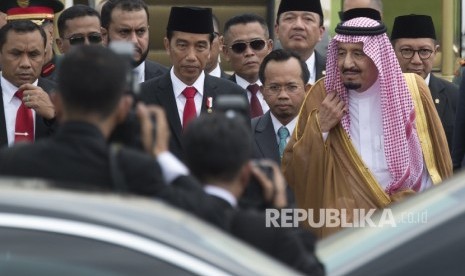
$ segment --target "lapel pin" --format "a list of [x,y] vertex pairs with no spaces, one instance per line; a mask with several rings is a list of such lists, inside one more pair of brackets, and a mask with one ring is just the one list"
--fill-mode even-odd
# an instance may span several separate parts
[[212,109],[213,101],[212,97],[207,97],[206,105],[207,109],[208,114],[209,113],[212,113]]

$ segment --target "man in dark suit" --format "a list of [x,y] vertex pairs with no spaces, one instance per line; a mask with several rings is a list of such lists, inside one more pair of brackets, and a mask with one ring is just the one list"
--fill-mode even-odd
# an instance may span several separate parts
[[[2,100],[0,116],[0,145],[11,145],[16,142],[23,141],[33,142],[34,140],[51,134],[53,130],[55,110],[48,93],[54,88],[55,84],[40,77],[42,67],[45,57],[46,34],[41,27],[27,20],[16,20],[8,23],[0,29],[0,62],[2,66],[2,73],[0,81],[0,93]],[[23,120],[24,115],[30,119]]]
[[65,9],[60,15],[57,21],[57,23],[59,38],[56,39],[56,43],[61,53],[66,54],[73,46],[85,44],[86,45],[95,44],[104,45],[100,15],[96,10],[86,5],[82,5],[78,4]]
[[461,83],[459,88],[459,92],[456,115],[453,141],[452,150],[452,159],[454,168],[454,172],[458,171],[461,169],[465,168],[465,78],[461,78]]
[[[264,158],[273,160],[280,165],[283,152],[295,128],[300,108],[310,85],[308,84],[309,72],[306,65],[297,54],[281,49],[273,51],[265,57],[260,67],[259,75],[262,83],[261,90],[265,100],[271,109],[262,116],[252,119],[252,131],[254,135],[254,158],[260,159]],[[295,201],[293,191],[287,185],[287,196],[289,204],[294,204]],[[245,196],[252,201],[253,198],[253,191],[255,183],[252,183],[245,192]]]
[[215,100],[217,96],[226,94],[241,95],[245,98],[245,91],[230,81],[210,76],[204,72],[210,53],[210,47],[213,37],[213,28],[210,8],[180,7],[172,7],[168,23],[166,36],[164,40],[164,44],[173,65],[170,71],[159,77],[146,82],[141,85],[140,99],[146,103],[161,105],[166,111],[172,135],[170,143],[170,151],[182,159],[182,152],[181,135],[188,122],[202,112],[211,111],[215,106]]
[[209,61],[207,63],[205,68],[205,72],[213,76],[221,78],[228,79],[232,76],[224,72],[220,65],[220,53],[222,52],[224,40],[223,42],[223,35],[220,34],[219,27],[219,21],[217,17],[212,13],[212,20],[214,31],[214,36],[213,40],[211,44],[211,48]]
[[259,67],[263,59],[273,48],[273,43],[269,36],[268,26],[263,18],[254,14],[241,14],[231,18],[225,23],[224,34],[225,47],[223,49],[224,54],[226,59],[230,64],[235,73],[230,79],[246,90],[250,105],[250,113],[252,118],[263,115],[269,108],[263,98],[262,94],[259,90],[261,83],[258,76]]
[[197,177],[204,185],[204,190],[225,207],[224,215],[225,219],[222,228],[238,238],[296,269],[306,273],[306,275],[324,275],[324,269],[314,254],[314,247],[315,237],[309,232],[299,228],[278,228],[267,226],[268,217],[263,211],[249,210],[241,210],[238,206],[238,200],[241,196],[252,174],[257,177],[263,188],[263,196],[273,208],[283,208],[287,207],[284,179],[276,163],[271,162],[263,163],[272,168],[273,181],[249,160],[252,152],[251,135],[248,125],[242,116],[228,117],[221,113],[215,112],[211,114],[203,114],[188,126],[184,136],[186,163],[193,175]]
[[310,73],[309,83],[312,84],[325,75],[326,57],[315,51],[316,44],[320,41],[325,30],[323,23],[323,14],[321,5],[319,0],[301,1],[303,0],[281,0],[279,7],[275,27],[275,31],[283,49],[296,52],[307,65]]
[[54,21],[54,14],[61,12],[64,8],[64,4],[59,0],[30,0],[26,1],[4,0],[0,2],[0,11],[7,13],[7,21],[22,20],[30,20],[43,28],[47,36],[46,49],[46,53],[43,66],[42,68],[41,77],[46,78],[50,80],[54,80],[56,72],[56,56],[53,48],[55,32]]
[[300,60],[299,56],[293,52],[289,52],[283,49],[279,49],[273,51],[265,57],[260,68],[259,75],[262,83],[261,90],[267,103],[270,107],[270,110],[260,117],[252,119],[252,128],[254,135],[254,158],[269,158],[280,164],[282,154],[287,143],[294,130],[300,108],[305,97],[305,92],[309,87],[308,83],[309,73],[308,69],[304,62]]
[[134,71],[137,72],[137,80],[140,83],[164,74],[168,69],[164,66],[146,59],[149,52],[149,14],[147,4],[142,0],[117,0],[113,1],[107,1],[103,6],[101,12],[102,27],[106,30],[108,43],[115,41],[127,41],[131,42],[135,45],[134,54]]
[[[138,105],[137,114],[140,119],[141,135],[146,153],[122,147],[117,148],[107,144],[107,140],[116,125],[124,120],[132,107],[132,97],[124,94],[127,86],[126,77],[130,71],[127,61],[110,50],[101,46],[75,46],[62,60],[58,78],[58,91],[53,97],[61,123],[53,137],[30,144],[18,145],[0,151],[0,174],[52,180],[60,187],[87,187],[95,190],[113,191],[159,198],[217,224],[222,220],[215,210],[216,206],[203,191],[201,187],[193,178],[186,175],[187,170],[182,163],[168,152],[168,139],[169,133],[164,113],[161,108]],[[155,115],[157,121],[156,142],[153,142],[151,115]],[[96,73],[99,77],[93,78]]]
[[426,15],[416,15],[413,14],[396,17],[394,23],[391,36],[391,40],[399,63],[404,73],[415,73],[423,77],[428,85],[440,119],[446,135],[449,148],[452,153],[452,143],[458,96],[458,88],[455,84],[435,76],[431,73],[434,61],[439,45],[437,45],[434,25],[431,17]]

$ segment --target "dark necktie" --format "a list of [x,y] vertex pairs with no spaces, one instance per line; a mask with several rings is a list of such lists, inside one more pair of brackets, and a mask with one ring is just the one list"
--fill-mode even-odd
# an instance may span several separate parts
[[284,151],[287,144],[287,138],[288,138],[290,134],[288,129],[285,127],[283,126],[278,129],[279,143],[279,148],[280,158],[282,158],[283,154]]
[[263,115],[263,111],[259,100],[257,96],[257,92],[259,91],[259,86],[256,84],[252,84],[247,87],[247,90],[251,91],[250,108],[251,118],[257,117]]
[[32,110],[25,106],[24,102],[22,101],[23,97],[23,91],[17,91],[14,96],[21,100],[21,104],[17,111],[16,117],[15,130],[15,143],[25,141],[30,142],[34,142],[34,126]]
[[185,96],[186,100],[183,113],[183,129],[185,129],[188,123],[197,116],[194,98],[197,91],[194,87],[186,87],[182,93]]

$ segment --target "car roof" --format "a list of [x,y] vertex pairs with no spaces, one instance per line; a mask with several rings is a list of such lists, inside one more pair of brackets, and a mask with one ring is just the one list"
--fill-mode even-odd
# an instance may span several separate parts
[[[29,227],[45,227],[43,221],[32,226],[33,217],[52,219],[55,224],[59,222],[80,230],[65,233],[80,235],[84,233],[84,227],[96,227],[127,235],[144,240],[153,240],[186,253],[185,257],[194,256],[198,259],[206,261],[234,275],[294,275],[298,273],[277,261],[267,256],[218,229],[198,219],[192,215],[170,206],[159,200],[130,195],[126,195],[91,191],[75,191],[53,187],[49,183],[39,180],[28,180],[5,178],[0,178],[0,227],[7,225],[14,222],[12,215],[16,218],[26,218],[20,221],[23,226],[26,220]],[[105,239],[110,239],[109,234],[101,236]]]

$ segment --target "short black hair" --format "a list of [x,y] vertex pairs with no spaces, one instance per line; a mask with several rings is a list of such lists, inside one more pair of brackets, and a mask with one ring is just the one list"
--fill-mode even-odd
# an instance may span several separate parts
[[29,33],[33,32],[37,30],[39,31],[43,39],[44,43],[44,48],[46,47],[47,39],[45,32],[42,27],[41,27],[29,20],[12,20],[14,21],[10,21],[0,29],[0,52],[4,45],[5,45],[8,33],[11,31],[18,33]]
[[111,20],[111,16],[112,12],[115,8],[119,8],[124,11],[134,11],[145,10],[147,16],[147,20],[149,23],[149,13],[147,4],[142,0],[108,0],[103,6],[101,12],[101,19],[102,27],[108,30]]
[[69,110],[75,112],[89,113],[98,114],[103,119],[113,112],[127,87],[127,78],[129,70],[129,62],[108,48],[98,45],[79,45],[74,47],[63,57],[58,74],[58,92],[62,97],[64,106]]
[[282,49],[276,49],[269,53],[263,60],[260,66],[259,71],[259,78],[263,85],[266,79],[265,72],[267,64],[271,61],[278,61],[276,62],[286,61],[292,58],[294,58],[299,62],[301,70],[301,77],[304,83],[307,84],[309,80],[310,76],[309,72],[308,67],[305,62],[301,60],[300,56],[294,52]]
[[222,181],[229,181],[235,178],[239,172],[242,166],[250,160],[252,156],[252,135],[249,126],[241,116],[228,117],[223,113],[217,112],[203,114],[189,123],[183,136],[183,142],[185,161],[192,174],[205,184],[211,181],[219,180]]
[[267,39],[269,36],[269,31],[268,26],[265,20],[260,16],[256,14],[250,13],[244,13],[246,14],[241,14],[233,17],[229,19],[225,22],[224,29],[224,36],[227,36],[230,28],[235,25],[242,24],[254,23],[256,22],[260,24],[265,31],[265,35]]
[[101,22],[100,14],[94,9],[86,5],[79,4],[70,7],[64,10],[60,15],[57,21],[57,26],[59,35],[62,39],[64,37],[64,33],[66,28],[66,22],[75,18],[89,16],[94,16],[98,18],[100,24]]

